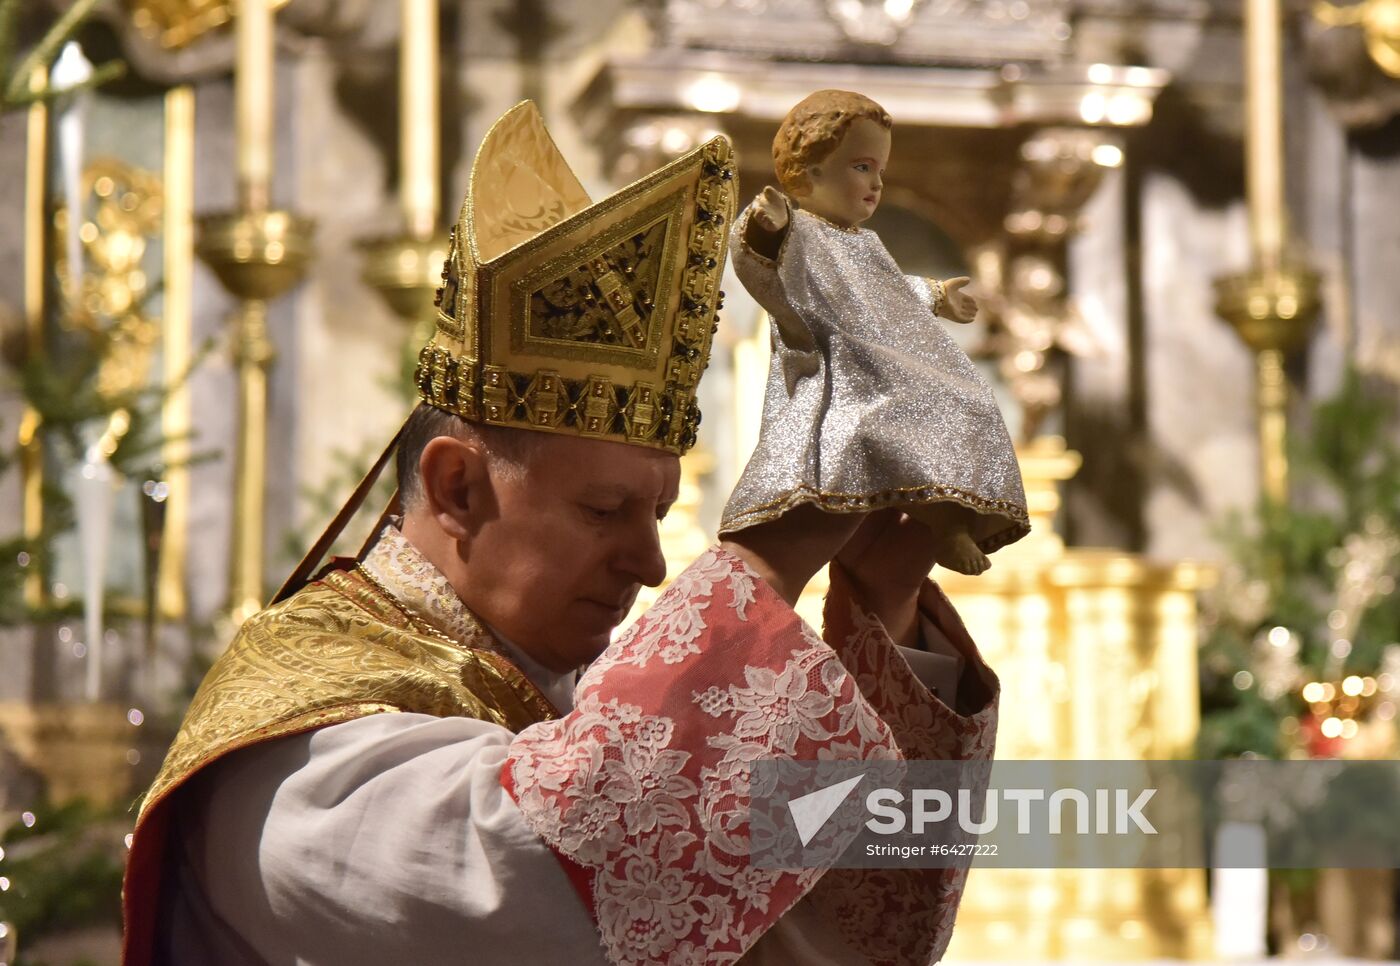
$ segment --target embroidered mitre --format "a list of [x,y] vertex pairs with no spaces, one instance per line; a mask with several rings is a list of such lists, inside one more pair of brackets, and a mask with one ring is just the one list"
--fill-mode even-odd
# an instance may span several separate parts
[[489,131],[476,154],[467,195],[453,231],[440,291],[435,336],[421,351],[416,385],[424,402],[474,421],[620,441],[684,453],[694,442],[700,417],[695,390],[706,367],[722,295],[718,288],[736,199],[730,142],[719,136],[648,176],[593,204],[552,140],[535,105],[526,100],[501,117]]

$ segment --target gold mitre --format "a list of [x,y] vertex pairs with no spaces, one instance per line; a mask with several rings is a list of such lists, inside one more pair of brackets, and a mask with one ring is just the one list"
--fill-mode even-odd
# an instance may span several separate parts
[[708,358],[722,296],[718,288],[736,199],[731,145],[721,136],[595,204],[591,201],[551,138],[534,103],[525,100],[501,117],[488,132],[475,157],[468,192],[452,236],[439,294],[435,336],[420,353],[416,381],[423,401],[472,421],[626,442],[683,453],[694,443],[700,415],[694,395]]

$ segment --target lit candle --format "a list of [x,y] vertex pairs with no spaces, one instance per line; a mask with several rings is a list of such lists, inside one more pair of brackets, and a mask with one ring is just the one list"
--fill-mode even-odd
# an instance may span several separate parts
[[1281,43],[1281,25],[1280,0],[1248,0],[1245,13],[1247,202],[1252,246],[1257,267],[1267,270],[1278,268],[1284,248],[1286,228],[1283,162]]
[[438,83],[438,0],[401,0],[400,125],[400,192],[407,232],[414,239],[430,238],[436,226],[439,203],[438,166],[439,108]]
[[272,170],[272,147],[274,56],[273,18],[269,0],[239,0],[236,15],[236,53],[235,88],[237,143],[237,170],[240,206],[246,211],[265,211],[269,204],[269,187]]

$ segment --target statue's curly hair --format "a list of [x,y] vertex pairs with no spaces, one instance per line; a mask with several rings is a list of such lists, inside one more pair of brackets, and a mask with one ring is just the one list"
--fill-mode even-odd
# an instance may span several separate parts
[[830,89],[816,92],[806,97],[788,112],[775,135],[772,148],[776,175],[784,188],[791,196],[804,192],[810,187],[806,172],[808,168],[821,162],[837,148],[853,122],[862,118],[874,121],[888,130],[892,127],[892,118],[878,103],[859,93]]

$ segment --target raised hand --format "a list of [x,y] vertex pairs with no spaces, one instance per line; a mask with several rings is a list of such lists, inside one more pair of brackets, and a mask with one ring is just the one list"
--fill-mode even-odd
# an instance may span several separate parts
[[947,280],[943,284],[944,296],[941,315],[953,321],[964,324],[970,323],[975,319],[978,308],[977,299],[962,289],[972,281],[966,275]]
[[860,527],[866,515],[858,513],[843,514],[823,512],[810,504],[803,504],[787,511],[777,519],[727,534],[720,541],[721,546],[740,557],[781,596],[791,605],[795,605],[808,581],[840,551]]
[[755,198],[753,218],[761,227],[770,232],[780,232],[787,226],[789,218],[787,204],[782,194],[772,186],[768,186]]
[[917,602],[920,589],[936,562],[936,537],[927,526],[894,507],[869,514],[834,559],[849,578],[857,600],[879,617],[895,642],[907,646],[918,646]]

